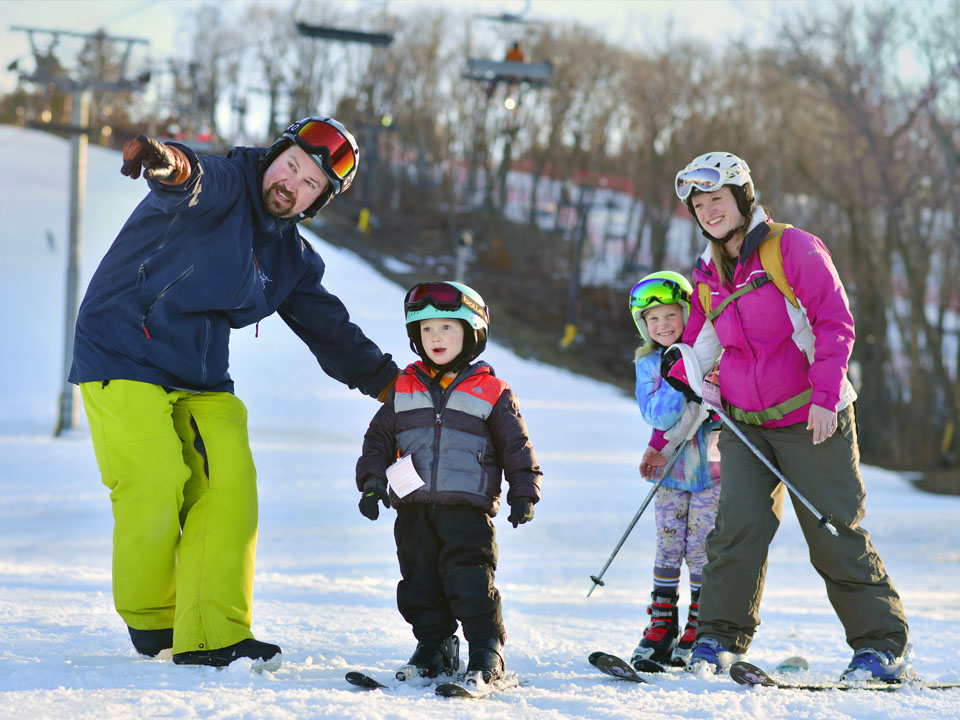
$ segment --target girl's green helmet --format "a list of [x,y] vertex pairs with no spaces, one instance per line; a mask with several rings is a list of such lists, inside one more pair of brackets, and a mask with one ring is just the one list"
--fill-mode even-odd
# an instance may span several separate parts
[[446,367],[437,369],[444,371],[457,371],[478,356],[485,348],[490,320],[489,311],[481,295],[465,284],[448,281],[420,282],[408,291],[404,300],[406,326],[411,347],[427,364],[432,365],[421,343],[419,321],[440,318],[456,318],[465,325],[464,344],[463,352]]
[[645,345],[650,345],[654,342],[650,336],[643,314],[648,309],[661,305],[678,304],[682,308],[684,326],[688,321],[690,309],[690,301],[693,291],[691,284],[683,275],[672,271],[661,271],[647,275],[632,288],[629,298],[629,309]]

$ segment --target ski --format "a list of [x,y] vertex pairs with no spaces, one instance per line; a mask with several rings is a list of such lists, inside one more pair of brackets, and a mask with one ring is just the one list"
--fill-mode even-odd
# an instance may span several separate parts
[[666,666],[658,662],[648,659],[639,659],[632,662],[631,665],[637,672],[652,673],[665,673],[669,671]]
[[385,683],[359,671],[350,671],[345,676],[347,682],[357,687],[370,690],[379,689],[395,689],[401,686],[411,686],[424,687],[442,682],[446,679],[457,680],[463,677],[461,672],[462,664],[457,660],[455,672],[448,674],[444,673],[436,677],[424,675],[416,665],[406,664],[397,669],[394,674],[394,679]]
[[349,684],[362,688],[370,690],[377,689],[391,689],[391,686],[384,684],[372,677],[363,673],[356,671],[346,673],[345,678]]
[[[387,684],[359,671],[353,671],[346,673],[345,678],[347,682],[357,687],[370,690],[381,689],[395,689],[400,686],[410,686],[425,687],[436,683],[439,678],[430,678],[419,674],[413,666],[404,666],[395,672],[395,680]],[[459,675],[443,675],[442,678],[455,678]]]
[[[663,673],[668,672],[667,667],[655,661],[648,659],[640,659],[632,662],[631,666],[638,672],[651,673]],[[598,658],[601,656],[619,657],[602,651],[597,651],[592,653],[588,657],[588,662],[592,665],[596,667]]]
[[729,672],[732,679],[739,684],[751,686],[758,686],[807,691],[843,690],[898,691],[904,688],[918,688],[938,690],[960,688],[960,682],[926,682],[919,680],[891,681],[868,681],[851,683],[837,682],[797,683],[786,683],[777,680],[760,668],[752,664],[741,661],[731,665]]
[[504,690],[519,686],[521,683],[519,677],[516,673],[508,672],[502,678],[489,683],[484,682],[479,672],[470,672],[460,682],[444,682],[436,687],[435,692],[438,696],[452,698],[462,698],[479,699]]
[[[646,683],[647,681],[640,676],[634,668],[625,661],[616,656],[602,652],[595,652],[588,657],[588,661],[606,675],[622,680],[638,683]],[[648,670],[648,672],[663,672],[662,666],[658,666],[661,670]],[[657,665],[651,661],[645,661],[650,663]]]

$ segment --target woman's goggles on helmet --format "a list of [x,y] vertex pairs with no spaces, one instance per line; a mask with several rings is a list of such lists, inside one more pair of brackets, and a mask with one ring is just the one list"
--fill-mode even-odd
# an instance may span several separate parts
[[429,304],[442,311],[456,311],[462,307],[466,307],[489,323],[489,315],[486,307],[480,305],[474,300],[452,285],[442,282],[432,282],[430,283],[420,283],[409,290],[404,300],[404,309],[408,312],[421,310]]
[[632,288],[629,301],[630,307],[634,312],[643,310],[655,304],[672,304],[684,301],[689,302],[690,298],[689,293],[673,280],[658,278],[641,281]]
[[312,154],[319,154],[325,157],[333,173],[341,180],[346,180],[356,166],[356,153],[350,140],[334,126],[326,122],[318,120],[310,120],[297,127],[293,126],[289,131],[295,138],[299,146],[305,151]]
[[677,174],[675,184],[677,196],[685,202],[695,188],[706,193],[718,190],[722,186],[720,169],[709,167],[703,167],[682,171]]

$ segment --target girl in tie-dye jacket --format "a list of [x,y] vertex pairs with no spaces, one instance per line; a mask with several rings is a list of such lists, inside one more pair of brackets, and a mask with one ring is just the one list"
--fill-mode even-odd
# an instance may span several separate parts
[[[684,665],[695,641],[701,571],[706,562],[705,540],[716,519],[720,485],[719,456],[716,452],[717,423],[707,420],[679,451],[679,457],[661,482],[654,499],[657,539],[656,559],[654,563],[652,601],[648,609],[651,619],[632,657],[632,662],[643,659]],[[679,341],[689,314],[691,286],[682,275],[672,272],[659,272],[646,276],[631,291],[630,310],[643,340],[634,357],[636,377],[636,397],[644,420],[655,430],[666,431],[677,422],[684,410],[685,400],[682,393],[669,385],[661,376],[661,356],[666,348]],[[681,636],[678,620],[679,580],[684,559],[688,566],[691,597],[687,622]],[[659,480],[654,465],[644,463],[640,473],[652,481]],[[652,450],[643,457],[648,460]]]

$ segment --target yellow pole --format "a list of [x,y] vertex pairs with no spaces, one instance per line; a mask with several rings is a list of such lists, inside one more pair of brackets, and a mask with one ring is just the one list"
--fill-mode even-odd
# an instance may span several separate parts
[[564,335],[560,343],[561,347],[566,348],[570,347],[576,339],[578,332],[577,326],[573,324],[568,323],[565,327]]
[[954,426],[952,422],[948,422],[945,428],[941,446],[941,454],[945,456],[949,452],[952,442],[954,431]]

